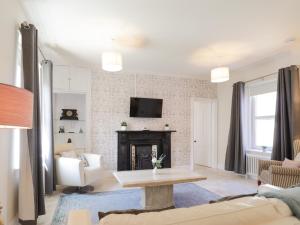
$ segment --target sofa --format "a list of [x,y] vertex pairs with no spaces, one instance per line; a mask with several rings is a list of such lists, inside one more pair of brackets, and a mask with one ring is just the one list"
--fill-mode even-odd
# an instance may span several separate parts
[[[263,184],[269,184],[280,187],[286,188],[300,183],[300,168],[290,168],[282,166],[283,162],[282,161],[270,160],[259,160],[258,171],[258,185]],[[293,142],[294,156],[294,160],[300,160],[300,140],[298,139]]]
[[[295,225],[300,224],[299,220],[294,216],[288,206],[283,201],[273,198],[269,199],[262,197],[245,197],[232,200],[212,204],[208,204],[187,208],[179,208],[158,212],[142,213],[138,215],[124,214],[112,214],[107,216],[100,220],[99,225],[176,225],[222,225],[253,225],[257,224],[262,225]],[[92,225],[89,212],[86,210],[76,210],[69,213],[68,225]]]
[[89,185],[101,179],[101,173],[102,169],[101,165],[101,161],[102,155],[96,154],[81,152],[76,151],[74,145],[71,143],[56,146],[55,150],[56,174],[57,184],[65,186],[74,187],[74,188],[65,189],[65,193],[78,191],[84,193],[93,190],[93,187]]

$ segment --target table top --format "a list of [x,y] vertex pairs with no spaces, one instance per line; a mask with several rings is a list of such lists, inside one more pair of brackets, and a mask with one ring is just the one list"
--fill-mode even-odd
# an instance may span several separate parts
[[169,185],[179,183],[196,182],[194,181],[206,180],[207,178],[193,171],[188,169],[174,168],[168,168],[164,169],[159,169],[155,175],[152,170],[143,170],[121,171],[115,172],[113,173],[115,177],[118,181],[123,187],[141,187]]

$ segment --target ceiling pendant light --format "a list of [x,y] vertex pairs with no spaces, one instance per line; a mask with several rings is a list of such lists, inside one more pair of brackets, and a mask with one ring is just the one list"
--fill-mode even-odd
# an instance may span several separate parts
[[122,66],[122,57],[121,53],[113,51],[108,51],[110,52],[103,52],[102,55],[102,69],[109,72],[116,72],[121,71],[123,67]]
[[216,83],[224,82],[229,80],[229,68],[227,67],[217,67],[219,68],[215,68],[211,70],[211,82]]

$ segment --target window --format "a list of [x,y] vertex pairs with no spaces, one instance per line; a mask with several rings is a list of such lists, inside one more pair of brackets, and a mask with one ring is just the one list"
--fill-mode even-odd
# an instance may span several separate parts
[[248,113],[248,120],[249,132],[248,136],[249,136],[248,148],[251,149],[263,151],[263,152],[272,151],[274,130],[275,119],[276,99],[276,83],[278,82],[274,81],[268,82],[262,82],[253,86],[248,87],[249,106]]
[[275,116],[276,96],[276,92],[269,92],[271,93],[262,94],[251,97],[252,115],[251,121],[252,133],[252,139],[251,143],[253,148],[257,149],[268,150],[272,150],[273,140],[274,128]]

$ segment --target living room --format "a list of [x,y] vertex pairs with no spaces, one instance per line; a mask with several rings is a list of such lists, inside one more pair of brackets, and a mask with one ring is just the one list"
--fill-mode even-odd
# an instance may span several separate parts
[[[300,83],[299,79],[300,51],[300,2],[296,0],[281,1],[265,0],[246,1],[230,0],[225,2],[218,0],[162,1],[61,1],[5,0],[1,4],[0,23],[4,34],[1,38],[0,65],[0,138],[1,142],[0,161],[0,224],[50,224],[54,225],[99,224],[170,224],[298,224],[300,200],[296,198],[300,179],[300,137]],[[292,207],[287,195],[296,200]],[[225,211],[234,206],[236,211]]]

